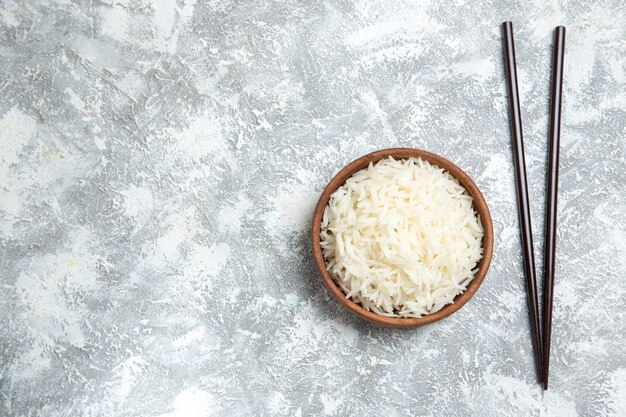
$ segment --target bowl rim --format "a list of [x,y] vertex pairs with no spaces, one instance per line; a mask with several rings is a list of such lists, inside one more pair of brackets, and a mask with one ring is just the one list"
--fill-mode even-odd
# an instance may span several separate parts
[[[471,299],[482,283],[486,275],[490,265],[493,252],[493,223],[487,204],[482,194],[476,185],[464,171],[446,158],[421,149],[409,148],[389,148],[375,151],[360,157],[350,163],[340,170],[330,181],[321,194],[314,211],[312,222],[312,245],[314,262],[328,291],[347,309],[358,316],[371,322],[391,327],[413,327],[428,324],[442,319],[457,311]],[[479,215],[484,229],[483,244],[483,256],[478,265],[478,271],[464,292],[455,297],[454,302],[445,306],[437,312],[417,318],[389,317],[365,310],[362,306],[349,299],[335,282],[326,269],[326,264],[322,254],[320,243],[321,222],[324,210],[328,203],[331,194],[356,172],[367,167],[370,162],[376,162],[390,156],[396,159],[420,158],[440,167],[454,176],[473,198],[473,207]]]

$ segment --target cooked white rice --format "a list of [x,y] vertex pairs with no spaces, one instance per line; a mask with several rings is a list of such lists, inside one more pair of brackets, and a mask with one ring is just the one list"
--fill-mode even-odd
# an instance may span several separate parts
[[472,198],[453,176],[438,167],[418,158],[395,160],[391,157],[380,161],[356,173],[332,194],[323,215],[321,226],[321,245],[328,271],[347,296],[369,310],[385,316],[418,317],[436,312],[453,301],[456,296],[462,293],[473,278],[482,255],[483,228],[478,215],[472,207]]

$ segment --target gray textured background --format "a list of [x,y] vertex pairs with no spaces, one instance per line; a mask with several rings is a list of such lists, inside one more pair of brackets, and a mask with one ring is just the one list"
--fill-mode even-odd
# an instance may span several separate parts
[[[623,1],[503,2],[393,2],[383,1],[270,2],[167,0],[0,1],[0,416],[354,416],[626,416],[626,238],[625,221],[626,15]],[[313,267],[308,245],[311,210],[323,186],[345,163],[371,150],[396,146],[419,147],[444,155],[465,169],[483,190],[495,220],[496,245],[491,269],[480,291],[466,307],[442,322],[408,332],[380,328],[353,317],[328,296]],[[557,283],[551,389],[544,394],[535,382],[521,264],[499,23],[509,18],[515,25],[537,254],[541,253],[552,31],[558,23],[568,26],[562,150]]]

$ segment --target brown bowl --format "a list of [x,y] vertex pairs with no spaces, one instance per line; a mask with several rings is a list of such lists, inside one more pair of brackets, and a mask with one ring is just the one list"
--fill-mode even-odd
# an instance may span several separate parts
[[[314,261],[324,283],[332,295],[348,309],[357,315],[369,321],[390,327],[412,327],[427,324],[441,319],[453,313],[462,307],[476,292],[482,283],[490,265],[493,249],[493,225],[489,210],[484,198],[478,188],[468,175],[453,163],[442,157],[432,153],[417,149],[403,148],[396,148],[376,151],[361,157],[347,165],[333,178],[324,190],[314,211],[312,229],[312,241]],[[331,194],[344,184],[346,180],[358,171],[367,167],[370,162],[375,162],[391,156],[395,159],[420,158],[445,170],[455,177],[473,198],[473,207],[479,215],[484,229],[483,246],[483,256],[478,265],[478,271],[464,292],[456,297],[453,303],[445,306],[437,312],[417,318],[388,317],[366,310],[360,305],[347,298],[345,294],[335,282],[326,269],[326,265],[320,245],[320,233],[322,216]]]

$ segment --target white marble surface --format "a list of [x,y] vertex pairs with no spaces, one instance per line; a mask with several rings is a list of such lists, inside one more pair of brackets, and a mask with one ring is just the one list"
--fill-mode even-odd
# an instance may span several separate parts
[[[626,17],[624,1],[341,1],[305,2],[158,0],[25,1],[3,0],[0,9],[0,416],[363,416],[626,416],[626,239],[625,220]],[[494,259],[484,285],[468,305],[444,321],[408,332],[379,328],[351,316],[327,295],[310,259],[309,223],[314,203],[325,183],[347,162],[372,150],[398,146],[423,148],[451,159],[474,177],[491,207],[496,237]],[[499,23],[514,20],[537,254],[541,257],[552,30],[558,23],[568,26],[564,100],[558,255],[551,388],[545,393],[535,384],[519,241]]]

